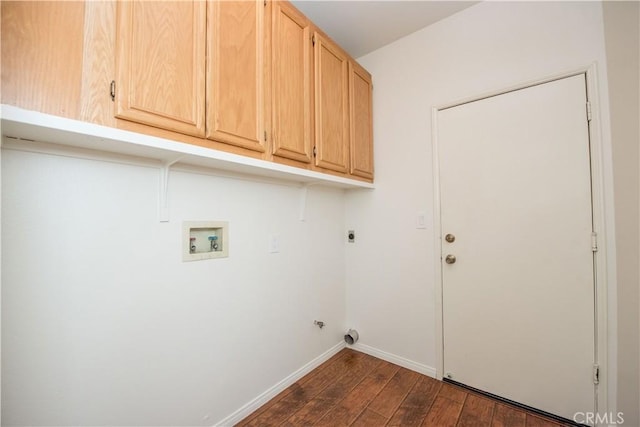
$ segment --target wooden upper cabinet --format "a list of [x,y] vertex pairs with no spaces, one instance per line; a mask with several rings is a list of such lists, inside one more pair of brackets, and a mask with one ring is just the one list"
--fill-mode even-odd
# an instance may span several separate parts
[[350,107],[350,174],[373,180],[373,141],[372,118],[372,84],[371,75],[359,65],[351,60],[349,63],[349,85]]
[[205,65],[206,3],[202,1],[149,1],[136,0],[117,2],[117,30],[116,60],[117,64],[116,117],[186,134],[203,137],[205,133]]
[[315,134],[316,154],[315,165],[322,168],[344,173],[348,172],[349,152],[349,128],[348,57],[337,45],[317,32],[314,35],[314,60],[315,70],[314,74],[315,88]]
[[[1,102],[19,107],[129,130],[305,168],[371,181],[373,176],[371,76],[288,1],[240,0],[125,0],[114,2],[37,2],[3,1],[1,9],[2,63]],[[114,103],[109,95],[109,83],[115,82]]]
[[265,151],[264,99],[265,95],[265,44],[266,37],[264,21],[265,7],[263,0],[243,1],[217,1],[208,3],[209,27],[208,31],[207,88],[207,138],[261,152]]
[[311,140],[312,136],[311,125],[312,92],[311,77],[311,56],[310,21],[287,2],[274,2],[272,7],[272,149],[273,155],[306,163],[311,163]]
[[81,84],[83,67],[83,39],[85,8],[84,2],[59,2],[51,1],[43,2],[7,1],[3,0],[0,5],[1,12],[0,37],[2,45],[0,62],[2,66],[1,79],[1,102],[27,109],[74,119],[80,119]]

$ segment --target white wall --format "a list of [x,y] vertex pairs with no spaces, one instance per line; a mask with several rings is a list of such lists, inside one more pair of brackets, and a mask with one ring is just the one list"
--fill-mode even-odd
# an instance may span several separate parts
[[611,125],[614,169],[617,270],[618,294],[618,370],[619,374],[618,389],[618,410],[624,413],[625,424],[640,425],[640,325],[640,277],[638,267],[640,263],[640,230],[638,221],[640,217],[640,180],[638,163],[640,153],[640,2],[605,1],[603,5],[605,36],[607,52],[607,66],[611,111]]
[[[342,340],[345,322],[344,192],[311,186],[308,193],[306,222],[299,221],[300,190],[294,187],[173,171],[170,180],[170,223],[157,222],[159,169],[147,167],[5,150],[2,154],[2,389],[3,425],[213,425]],[[230,225],[230,258],[183,263],[181,259],[182,220],[227,220]],[[280,235],[281,253],[268,254],[268,235]],[[314,319],[326,321],[323,331],[312,324]]]
[[[406,358],[426,367],[436,368],[435,271],[436,266],[434,225],[429,221],[427,230],[415,229],[417,211],[433,212],[432,126],[431,119],[432,107],[588,66],[595,62],[598,68],[606,179],[611,187],[610,147],[605,53],[601,4],[597,2],[483,2],[358,59],[374,76],[374,126],[376,177],[377,189],[373,192],[354,193],[347,198],[347,227],[356,229],[360,242],[347,250],[347,323],[357,326],[363,344]],[[610,283],[614,292],[616,283]],[[607,194],[610,203],[613,195]]]

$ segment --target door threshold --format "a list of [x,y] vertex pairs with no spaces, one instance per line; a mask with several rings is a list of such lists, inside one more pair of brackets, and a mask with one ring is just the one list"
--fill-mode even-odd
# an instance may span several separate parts
[[472,392],[501,402],[544,417],[555,421],[564,425],[583,427],[590,427],[587,425],[578,423],[573,420],[562,417],[515,401],[481,390],[456,381],[447,378],[443,378],[443,382],[445,382],[454,385]]

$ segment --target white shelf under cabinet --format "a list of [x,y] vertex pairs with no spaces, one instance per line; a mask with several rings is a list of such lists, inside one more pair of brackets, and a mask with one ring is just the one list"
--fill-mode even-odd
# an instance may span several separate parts
[[374,188],[373,184],[347,178],[325,174],[225,152],[114,128],[94,124],[36,112],[2,104],[0,110],[2,135],[15,139],[15,144],[28,144],[32,141],[85,150],[96,153],[113,153],[126,156],[156,160],[163,164],[170,164],[175,166],[190,165],[251,176],[282,180],[296,183],[322,185],[347,189]]

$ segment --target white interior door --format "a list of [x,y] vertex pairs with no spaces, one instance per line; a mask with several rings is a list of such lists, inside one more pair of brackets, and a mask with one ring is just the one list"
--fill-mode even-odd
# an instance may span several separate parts
[[[593,378],[594,348],[594,294],[590,160],[586,102],[585,75],[578,75],[438,111],[438,142],[440,169],[442,246],[444,374],[453,380],[520,403],[570,419],[578,412],[594,411],[595,389]],[[450,254],[456,257],[455,263],[447,263],[445,257]],[[455,242],[446,242],[445,234],[455,235]]]

